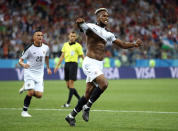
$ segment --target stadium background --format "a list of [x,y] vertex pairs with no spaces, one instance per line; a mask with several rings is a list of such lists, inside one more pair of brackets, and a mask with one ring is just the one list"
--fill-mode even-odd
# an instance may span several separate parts
[[[141,38],[145,46],[138,49],[132,49],[126,50],[122,49],[118,49],[108,46],[105,53],[104,66],[104,71],[107,78],[116,80],[109,80],[110,86],[108,90],[94,106],[91,116],[91,121],[87,124],[82,121],[80,117],[77,117],[77,127],[72,130],[76,130],[102,130],[171,130],[178,130],[178,121],[177,117],[178,101],[178,80],[173,78],[178,78],[178,43],[177,24],[178,4],[176,0],[81,0],[67,0],[63,1],[59,0],[0,0],[0,81],[0,130],[36,130],[71,130],[63,119],[76,103],[76,99],[72,101],[71,109],[67,110],[60,109],[60,105],[62,105],[67,94],[64,81],[55,81],[59,79],[63,80],[63,68],[60,68],[56,75],[49,76],[45,75],[45,88],[44,97],[40,100],[33,99],[30,112],[32,112],[33,119],[21,119],[20,112],[22,106],[24,94],[21,96],[18,95],[18,91],[23,83],[23,71],[18,64],[18,59],[25,46],[32,42],[32,35],[36,27],[42,26],[44,34],[44,43],[48,44],[50,48],[50,67],[54,68],[64,42],[68,40],[67,36],[70,31],[75,30],[79,35],[78,41],[82,44],[85,53],[86,52],[84,35],[77,30],[75,26],[75,19],[80,16],[85,18],[87,22],[95,22],[94,10],[100,7],[105,7],[109,10],[110,16],[110,22],[109,29],[118,37],[123,40],[129,41],[133,41],[137,38]],[[85,80],[78,80],[75,87],[78,88],[81,95],[84,92]],[[79,72],[78,79],[82,79],[86,78],[79,67]],[[165,78],[163,79],[154,79],[156,78]]]

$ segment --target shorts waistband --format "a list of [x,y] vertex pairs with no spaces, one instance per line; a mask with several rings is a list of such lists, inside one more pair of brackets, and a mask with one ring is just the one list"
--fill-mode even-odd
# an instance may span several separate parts
[[102,61],[94,59],[95,58],[91,58],[87,56],[85,58],[98,62],[103,62],[103,59]]

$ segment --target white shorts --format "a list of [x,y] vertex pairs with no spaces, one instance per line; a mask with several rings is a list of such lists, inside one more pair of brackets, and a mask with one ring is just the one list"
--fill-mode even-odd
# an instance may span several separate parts
[[84,59],[82,66],[83,71],[86,76],[87,76],[86,80],[86,84],[88,82],[92,82],[94,79],[102,74],[103,74],[103,61],[101,61],[94,59],[90,58],[86,56]]
[[25,90],[30,90],[31,89],[35,91],[43,92],[44,90],[43,77],[40,77],[42,76],[37,74],[35,75],[28,71],[27,71],[25,72],[24,73],[24,86]]
[[25,82],[24,85],[25,90],[30,90],[31,89],[35,91],[43,92],[44,90],[44,86],[43,81],[38,81],[38,82],[34,80],[30,79],[23,81]]

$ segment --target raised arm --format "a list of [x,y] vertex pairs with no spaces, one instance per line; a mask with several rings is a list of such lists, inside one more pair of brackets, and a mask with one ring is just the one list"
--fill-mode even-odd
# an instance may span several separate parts
[[77,18],[76,23],[79,29],[80,28],[81,29],[80,25],[83,23],[85,23],[85,20],[82,18]]
[[85,22],[86,21],[82,18],[78,18],[76,21],[76,23],[81,32],[85,32],[83,33],[88,34],[89,30],[89,28]]
[[113,43],[117,46],[121,48],[126,49],[135,47],[139,47],[143,45],[141,40],[139,39],[135,40],[137,41],[133,43],[134,42],[125,42],[119,39],[116,39]]

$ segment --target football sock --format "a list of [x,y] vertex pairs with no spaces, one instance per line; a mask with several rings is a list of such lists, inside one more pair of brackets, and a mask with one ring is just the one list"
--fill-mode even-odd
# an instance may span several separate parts
[[67,104],[70,104],[72,97],[74,93],[74,88],[69,88],[69,94],[67,102]]
[[71,113],[71,116],[75,117],[82,109],[82,108],[87,102],[86,98],[83,96],[82,96],[80,100],[79,99],[78,103]]
[[76,89],[74,87],[74,94],[77,98],[79,101],[80,97]]
[[89,100],[88,101],[86,105],[90,108],[92,105],[99,97],[103,92],[99,87],[95,87],[94,90],[93,90]]
[[30,103],[32,96],[29,96],[27,94],[24,100],[24,104],[23,111],[27,111],[30,104]]

